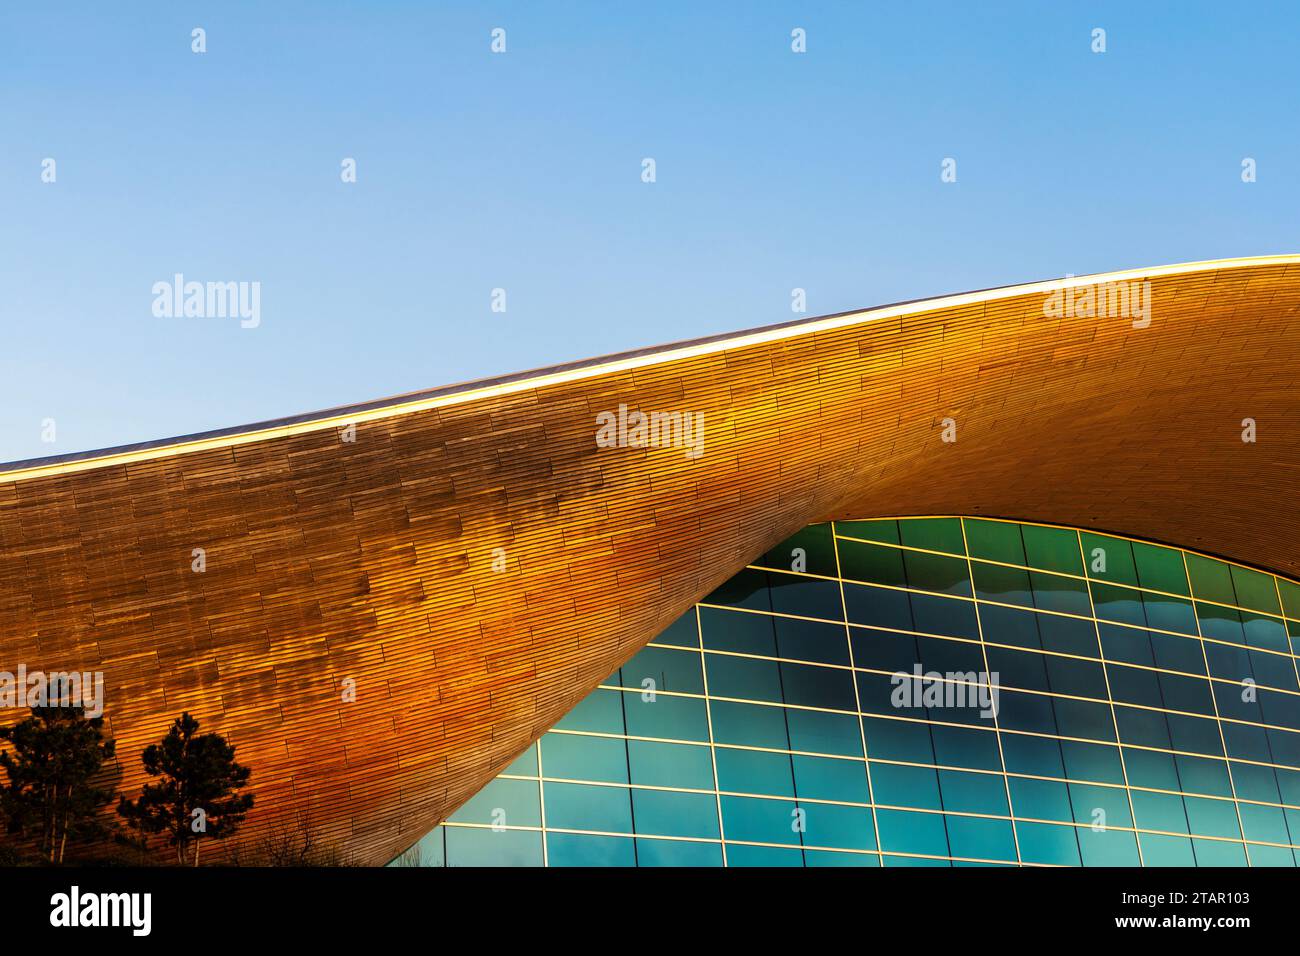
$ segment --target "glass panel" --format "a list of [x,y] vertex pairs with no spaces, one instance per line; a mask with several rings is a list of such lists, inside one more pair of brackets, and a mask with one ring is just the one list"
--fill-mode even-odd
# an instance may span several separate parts
[[716,751],[718,790],[736,793],[794,797],[794,790],[791,759],[788,754],[726,748],[719,747]]
[[632,789],[633,810],[638,834],[690,837],[719,839],[717,798],[711,794],[698,794],[656,790]]
[[1300,585],[1280,578],[1275,578],[1280,595],[1282,606],[1286,615],[1293,618],[1300,618]]
[[[815,525],[788,538],[680,616],[417,846],[422,865],[689,866],[889,866],[1010,865],[1025,863],[1121,866],[1160,866],[1247,865],[1270,866],[1295,866],[1292,834],[1300,834],[1300,685],[1292,652],[1300,647],[1300,586],[1248,568],[1120,536],[987,519],[927,518],[853,522]],[[987,670],[997,675],[998,721],[980,715]]]
[[[867,521],[846,521],[836,522],[834,526],[837,534],[847,537],[894,544],[901,544],[897,520],[869,520]],[[841,549],[841,559],[844,554]]]
[[1028,565],[1035,568],[1077,575],[1083,575],[1083,568],[1078,533],[1072,530],[1032,525],[1022,525],[1021,529]]
[[1097,580],[1136,586],[1139,582],[1131,546],[1128,540],[1083,531],[1080,536],[1087,565],[1088,576]]
[[907,519],[899,521],[901,543],[910,547],[961,555],[965,554],[960,518],[926,518],[924,519]]
[[627,838],[558,833],[547,833],[548,865],[556,867],[629,867],[636,866],[635,841]]
[[1025,551],[1021,536],[1020,526],[1014,523],[979,519],[965,519],[965,526],[967,546],[971,557],[982,558],[1003,563],[1026,565]]
[[1189,595],[1188,583],[1182,553],[1174,549],[1138,542],[1132,542],[1132,549],[1136,567],[1138,583],[1144,588],[1184,595]]
[[505,778],[497,778],[487,785],[448,818],[452,823],[471,823],[509,827],[540,827],[540,800],[538,786],[535,781],[514,780]]
[[543,866],[542,831],[494,830],[486,828],[446,827],[446,864],[453,867],[458,866],[476,867],[489,866]]
[[699,694],[703,693],[703,680],[699,652],[650,646],[643,649],[621,668],[621,686],[642,690],[646,689],[667,692]]
[[637,865],[657,867],[719,867],[723,865],[721,843],[689,842],[675,840],[636,839]]
[[654,639],[654,643],[676,646],[698,648],[700,644],[699,635],[696,618],[696,609],[693,608],[680,617]]
[[795,792],[802,798],[864,804],[870,803],[870,793],[866,773],[866,764],[860,760],[842,760],[800,755],[795,755],[793,761]]
[[692,789],[713,789],[713,754],[709,747],[636,740],[629,740],[627,746],[631,783],[648,786],[671,786]]
[[1230,572],[1238,602],[1241,607],[1276,614],[1281,614],[1278,594],[1271,576],[1236,565],[1230,565]]
[[808,526],[762,556],[755,564],[783,571],[794,571],[830,577],[836,577],[836,559],[830,523]]
[[631,833],[631,806],[629,790],[624,787],[604,787],[546,781],[543,785],[548,827],[563,829],[588,830],[617,833]]
[[591,736],[565,733],[549,733],[542,740],[542,763],[546,777],[605,782],[628,783],[628,759],[625,739],[620,738]]
[[798,815],[795,803],[789,800],[774,800],[743,797],[721,796],[721,803],[724,829],[728,840],[801,845],[800,834],[797,830]]
[[851,541],[841,541],[840,546],[840,572],[844,579],[895,587],[905,587],[907,583],[903,557],[904,552],[895,547]]
[[915,589],[953,595],[968,596],[972,594],[966,558],[954,558],[926,553],[908,551],[903,553],[908,586]]
[[1015,828],[1015,835],[1021,847],[1021,860],[1030,864],[1046,864],[1060,866],[1079,866],[1079,842],[1073,826],[1055,826],[1048,823],[1022,823]]
[[1188,553],[1186,558],[1193,594],[1198,598],[1223,604],[1233,605],[1237,603],[1230,570],[1228,565],[1213,559]]

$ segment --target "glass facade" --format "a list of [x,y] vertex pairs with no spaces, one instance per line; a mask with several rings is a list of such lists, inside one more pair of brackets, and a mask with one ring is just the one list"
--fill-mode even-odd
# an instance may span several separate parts
[[740,572],[620,668],[518,760],[398,862],[423,865],[679,866],[1218,865],[1294,866],[1300,845],[1300,690],[1295,653],[1300,634],[1300,586],[1285,579],[1181,550],[1074,529],[982,519],[913,518],[812,525]]

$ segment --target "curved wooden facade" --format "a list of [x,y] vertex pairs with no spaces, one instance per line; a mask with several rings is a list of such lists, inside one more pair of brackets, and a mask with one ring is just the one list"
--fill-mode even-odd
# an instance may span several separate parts
[[[804,525],[828,517],[935,514],[993,515],[1113,531],[1198,549],[1300,578],[1300,528],[1295,499],[1300,459],[1300,256],[1201,263],[999,289],[796,323],[188,439],[8,466],[0,476],[0,668],[103,670],[124,793],[143,783],[137,753],[185,709],[228,737],[252,769],[257,806],[245,829],[245,848],[273,829],[306,829],[363,864],[385,863],[454,810],[659,630],[741,566]],[[597,446],[597,415],[627,410],[705,415],[704,450]],[[1149,281],[1150,325],[1136,328],[1132,315],[1045,314],[1045,301],[1055,290]],[[194,548],[206,551],[206,571],[192,571]],[[1255,421],[1256,441],[1242,441],[1244,419]]]

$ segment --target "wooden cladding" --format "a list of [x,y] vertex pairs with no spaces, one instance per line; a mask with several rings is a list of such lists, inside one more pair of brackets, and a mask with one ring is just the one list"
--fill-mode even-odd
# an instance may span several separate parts
[[[446,817],[655,634],[741,566],[806,524],[820,519],[929,514],[993,515],[1119,532],[1213,553],[1300,578],[1300,529],[1294,495],[1300,473],[1300,259],[1282,258],[1155,271],[1125,281],[1149,281],[1150,325],[1136,328],[1132,316],[1050,315],[1041,285],[933,301],[651,354],[380,409],[313,422],[0,474],[0,668],[103,670],[107,721],[118,744],[119,789],[133,795],[144,781],[137,754],[186,709],[236,744],[258,800],[241,839],[247,852],[267,833],[311,829],[314,839],[366,864],[383,864]],[[680,447],[597,447],[597,417],[628,410],[704,415],[704,454],[693,458]],[[1245,419],[1256,422],[1256,441],[1242,441]],[[192,570],[194,549],[204,549],[206,570]]]

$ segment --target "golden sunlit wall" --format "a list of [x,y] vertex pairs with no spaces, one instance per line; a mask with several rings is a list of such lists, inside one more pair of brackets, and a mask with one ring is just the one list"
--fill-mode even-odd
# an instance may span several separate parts
[[1182,550],[1070,528],[945,516],[811,525],[739,573],[656,638],[451,818],[396,861],[400,865],[776,865],[811,866],[1016,865],[1293,865],[1300,842],[1300,688],[1293,642],[1300,633],[1300,586],[1286,579]]

